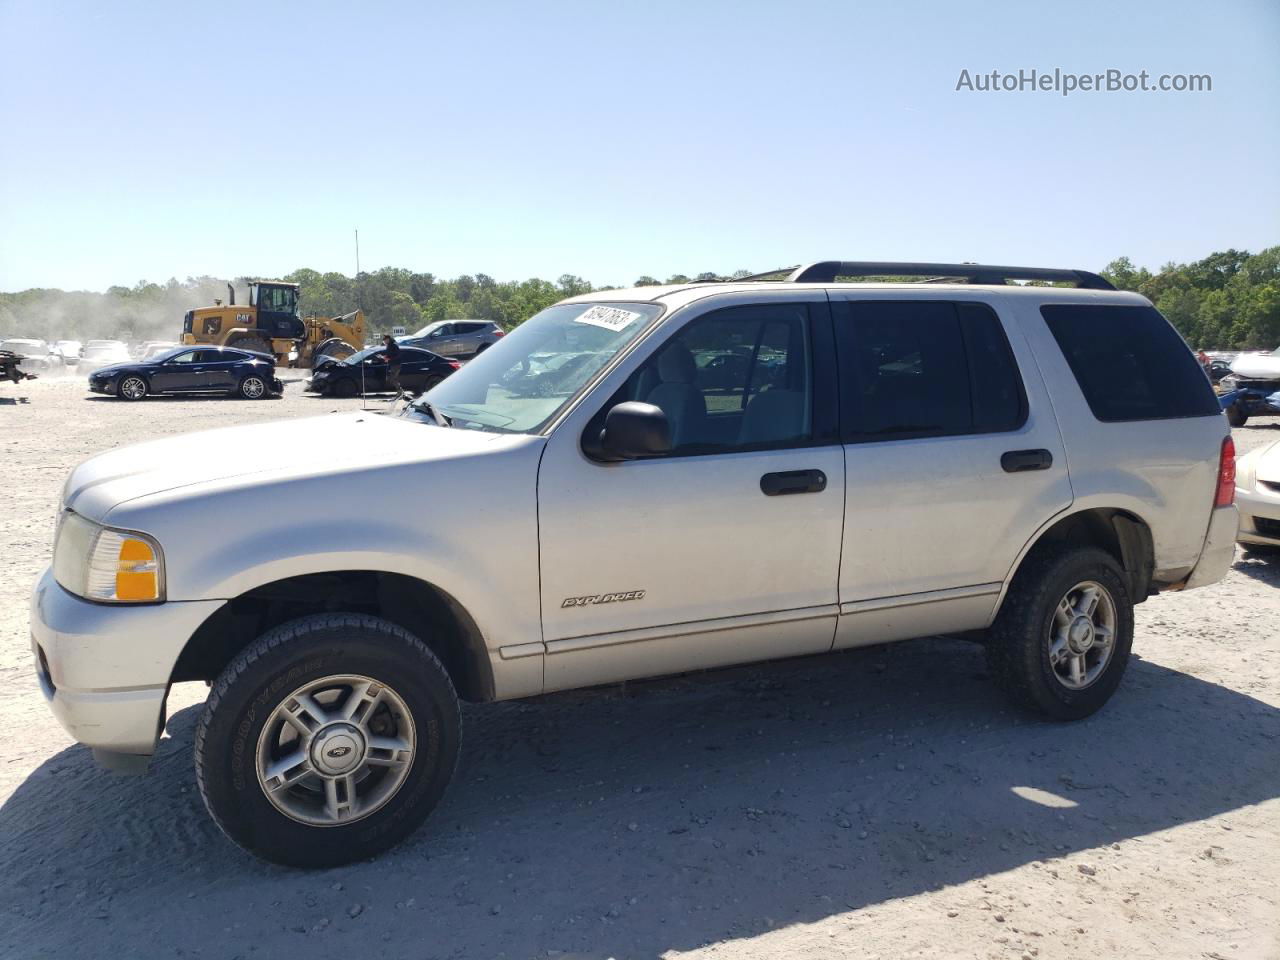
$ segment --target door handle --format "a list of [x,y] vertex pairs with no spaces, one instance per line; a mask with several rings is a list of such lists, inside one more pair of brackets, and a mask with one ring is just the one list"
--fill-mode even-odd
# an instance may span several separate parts
[[1053,463],[1053,458],[1051,452],[1045,449],[1006,451],[1001,457],[1001,466],[1005,472],[1011,473],[1049,469]]
[[827,487],[827,477],[821,470],[812,469],[769,473],[762,476],[760,482],[761,491],[767,496],[776,496],[803,493],[821,492]]

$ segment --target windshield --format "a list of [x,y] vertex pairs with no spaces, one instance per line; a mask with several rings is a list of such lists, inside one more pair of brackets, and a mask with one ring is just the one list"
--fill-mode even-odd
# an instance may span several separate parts
[[382,352],[385,348],[381,346],[367,348],[340,360],[339,362],[349,365],[358,365],[363,361],[372,357]]
[[0,343],[0,350],[6,351],[29,356],[33,356],[42,353],[47,352],[41,341],[16,339],[17,340],[10,340]]
[[425,414],[425,403],[459,427],[514,433],[535,432],[545,425],[625,346],[636,338],[663,309],[653,303],[577,303],[555,305],[541,312],[477,356],[415,403],[414,408]]

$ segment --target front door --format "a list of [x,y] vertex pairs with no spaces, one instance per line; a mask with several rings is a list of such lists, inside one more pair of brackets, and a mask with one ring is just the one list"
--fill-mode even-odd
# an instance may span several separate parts
[[153,392],[177,392],[204,390],[207,376],[206,365],[200,362],[201,355],[206,351],[192,350],[177,355],[156,368],[150,378]]
[[[829,649],[837,610],[837,577],[844,506],[844,456],[836,440],[833,351],[826,301],[805,302],[797,295],[792,301],[726,308],[696,316],[617,375],[626,380],[601,389],[553,432],[540,466],[538,491],[546,688],[554,689]],[[670,422],[674,448],[668,456],[617,463],[597,463],[582,452],[584,431],[599,431],[606,410],[627,399],[660,406]]]
[[958,295],[904,301],[851,290],[832,293],[832,309],[839,349],[848,497],[840,579],[841,622],[836,646],[851,646],[986,626],[1003,583],[1018,555],[1042,523],[1072,503],[1065,452],[1045,389],[1025,342],[1016,326],[1006,329],[995,309],[999,298]]

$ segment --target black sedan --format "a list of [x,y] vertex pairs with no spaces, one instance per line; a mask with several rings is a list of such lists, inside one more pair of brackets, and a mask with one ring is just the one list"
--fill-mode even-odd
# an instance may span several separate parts
[[260,399],[283,392],[283,384],[275,377],[275,360],[267,355],[232,348],[207,346],[193,347],[189,346],[168,350],[147,360],[119,363],[99,368],[89,375],[89,389],[94,392],[110,395],[129,401],[141,401],[151,394],[209,394],[237,396],[247,399]]
[[[352,397],[365,393],[378,393],[395,389],[388,383],[385,347],[373,347],[340,360],[325,358],[315,367],[307,389],[325,395]],[[423,349],[401,347],[400,352],[400,384],[406,393],[420,393],[430,389],[458,369],[462,364]]]

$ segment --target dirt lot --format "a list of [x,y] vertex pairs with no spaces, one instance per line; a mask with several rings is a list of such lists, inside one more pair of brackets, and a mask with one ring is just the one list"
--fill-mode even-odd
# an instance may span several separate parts
[[[314,874],[263,866],[230,846],[207,819],[194,785],[190,740],[205,687],[185,684],[171,699],[174,712],[148,779],[102,773],[51,719],[31,674],[26,605],[30,585],[49,554],[54,508],[67,470],[89,454],[136,440],[230,423],[311,414],[360,403],[307,398],[291,383],[282,402],[152,400],[141,407],[88,398],[76,381],[0,386],[0,543],[9,572],[0,585],[0,953],[6,957],[659,957],[1206,957],[1280,957],[1280,565],[1239,558],[1227,581],[1206,590],[1159,597],[1139,607],[1135,659],[1116,701],[1093,719],[1073,725],[1043,723],[1005,707],[988,685],[977,647],[942,639],[468,710],[459,777],[438,814],[408,844],[375,862]],[[1235,431],[1241,451],[1280,436],[1280,422],[1270,418]]]

